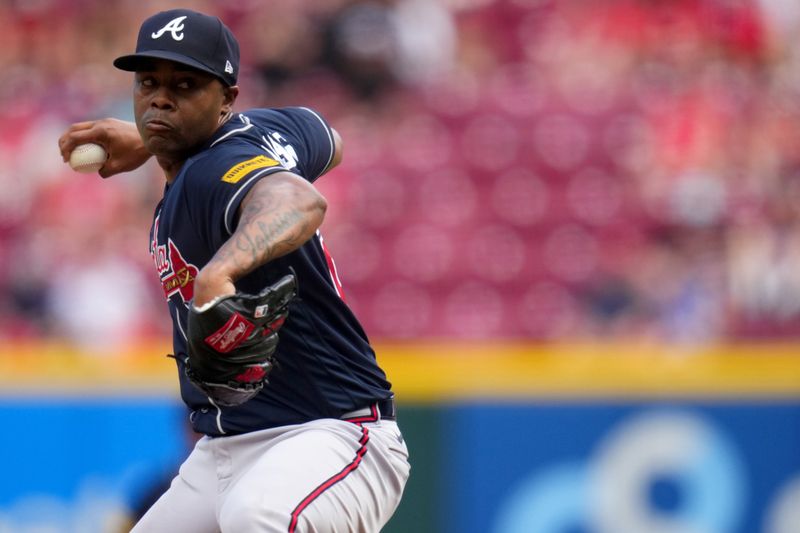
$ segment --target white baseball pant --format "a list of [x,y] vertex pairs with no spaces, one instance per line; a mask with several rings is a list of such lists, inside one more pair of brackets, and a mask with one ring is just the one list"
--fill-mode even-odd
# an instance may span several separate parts
[[377,533],[390,518],[398,505],[409,474],[408,451],[396,422],[392,420],[358,423],[334,419],[321,419],[304,424],[281,427],[228,437],[200,439],[165,493],[133,528],[132,533],[253,533]]

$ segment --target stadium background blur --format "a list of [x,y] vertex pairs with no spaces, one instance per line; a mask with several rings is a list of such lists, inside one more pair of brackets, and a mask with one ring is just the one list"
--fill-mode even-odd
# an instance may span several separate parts
[[131,119],[131,75],[112,69],[110,60],[132,48],[140,21],[154,11],[182,5],[220,15],[242,42],[239,107],[305,105],[321,111],[345,138],[345,162],[317,184],[331,204],[323,232],[343,279],[345,291],[396,384],[417,468],[391,531],[573,533],[800,532],[800,363],[795,344],[800,333],[800,4],[792,0],[444,0],[188,1],[21,0],[0,2],[0,422],[4,434],[0,462],[9,479],[0,490],[0,531],[105,531],[185,452],[172,365],[163,359],[169,323],[147,251],[147,227],[164,183],[155,164],[107,181],[74,173],[60,159],[55,141],[68,123],[107,116]]

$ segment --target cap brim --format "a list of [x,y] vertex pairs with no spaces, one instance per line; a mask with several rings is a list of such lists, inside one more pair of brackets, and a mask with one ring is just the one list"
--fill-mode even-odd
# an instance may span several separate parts
[[162,59],[171,61],[191,67],[208,73],[213,75],[227,84],[214,70],[195,60],[187,56],[168,51],[152,50],[150,51],[137,53],[118,57],[113,61],[113,65],[118,69],[131,72],[135,72],[141,69],[142,65],[151,59]]

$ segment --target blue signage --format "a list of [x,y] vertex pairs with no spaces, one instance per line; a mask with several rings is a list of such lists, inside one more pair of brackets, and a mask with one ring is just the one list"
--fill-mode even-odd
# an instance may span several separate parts
[[187,453],[185,410],[172,399],[124,398],[95,398],[88,399],[3,399],[0,403],[0,425],[3,437],[0,441],[0,458],[3,480],[0,484],[0,531],[32,531],[101,533],[116,531],[128,520],[130,511],[151,487],[173,471]]
[[567,401],[560,403],[510,405],[506,403],[453,406],[443,418],[447,424],[443,441],[452,445],[445,454],[444,523],[447,533],[783,533],[796,529],[780,529],[786,524],[797,524],[800,501],[800,402],[707,403],[679,402],[614,403],[601,401],[588,404]]

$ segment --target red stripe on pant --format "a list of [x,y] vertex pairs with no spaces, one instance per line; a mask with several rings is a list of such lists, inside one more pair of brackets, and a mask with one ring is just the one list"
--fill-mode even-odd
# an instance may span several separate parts
[[338,473],[322,483],[300,502],[291,514],[291,521],[288,529],[289,533],[294,533],[296,529],[300,514],[318,497],[325,491],[343,479],[357,468],[367,450],[367,444],[369,440],[369,432],[367,428],[362,426],[362,437],[359,442],[360,448],[357,450],[355,458]]

